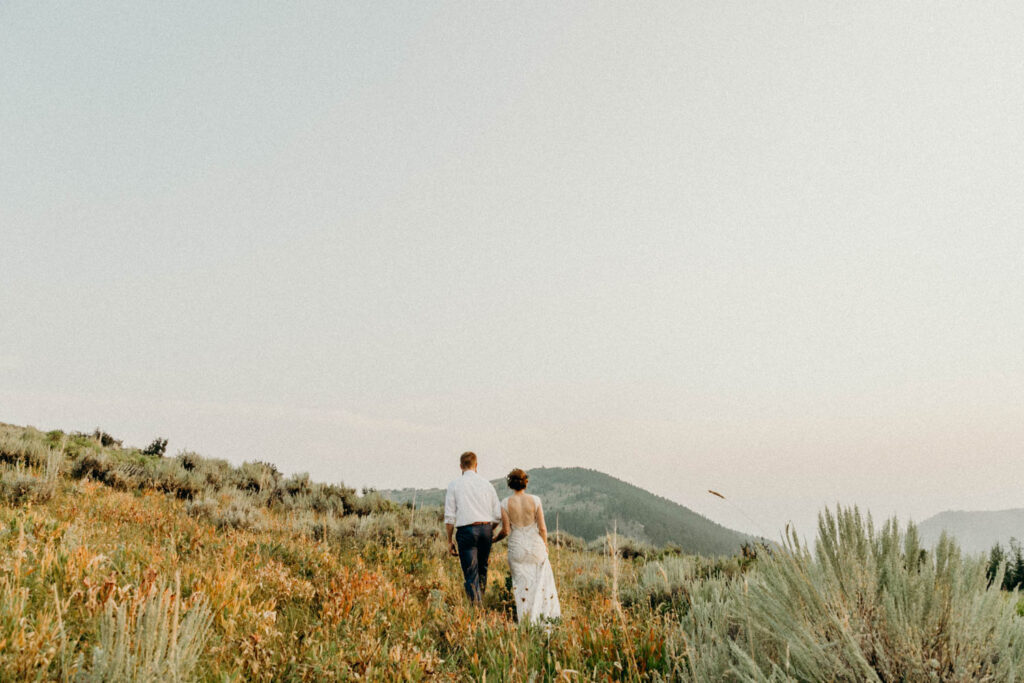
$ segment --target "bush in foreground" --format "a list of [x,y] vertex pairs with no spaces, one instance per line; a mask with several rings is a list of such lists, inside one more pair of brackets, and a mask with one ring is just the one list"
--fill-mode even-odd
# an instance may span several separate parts
[[1015,612],[1015,600],[1008,600],[996,585],[989,586],[984,558],[963,556],[953,541],[944,536],[933,550],[922,549],[913,523],[903,531],[894,519],[877,528],[856,509],[838,509],[834,515],[826,510],[819,518],[819,537],[813,553],[792,534],[783,550],[764,557],[741,586],[742,593],[704,595],[698,612],[704,616],[720,608],[716,626],[691,618],[687,636],[719,666],[726,660],[738,681],[792,680],[865,681],[1011,680],[1024,666],[1024,624]]

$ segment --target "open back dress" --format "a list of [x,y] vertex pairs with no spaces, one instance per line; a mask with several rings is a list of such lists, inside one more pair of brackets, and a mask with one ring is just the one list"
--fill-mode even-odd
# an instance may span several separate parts
[[[539,532],[537,520],[542,513],[540,498],[526,493],[533,501],[535,508],[532,523],[519,527],[510,521],[511,529],[508,539],[508,559],[511,571],[518,621],[538,623],[558,618],[561,613],[559,600],[545,542]],[[510,497],[500,503],[507,514]]]

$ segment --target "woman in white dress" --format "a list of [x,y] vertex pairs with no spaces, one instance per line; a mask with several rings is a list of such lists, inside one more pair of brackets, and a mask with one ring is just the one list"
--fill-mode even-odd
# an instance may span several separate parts
[[508,558],[511,572],[518,622],[545,623],[561,616],[560,604],[547,551],[547,532],[540,498],[525,492],[528,480],[528,474],[520,469],[514,469],[507,477],[507,485],[515,492],[501,502],[502,516],[502,529],[498,538],[508,535]]

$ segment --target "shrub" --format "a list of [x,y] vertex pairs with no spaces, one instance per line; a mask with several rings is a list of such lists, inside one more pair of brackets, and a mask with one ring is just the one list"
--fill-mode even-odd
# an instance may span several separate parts
[[559,586],[559,590],[571,591],[581,596],[586,600],[603,599],[611,587],[611,569],[607,554],[603,555],[589,552],[566,552],[558,555],[559,561],[564,563],[567,569],[566,573],[570,580],[570,584],[564,587]]
[[753,560],[737,556],[730,557],[720,557],[712,558],[698,557],[696,564],[696,574],[699,579],[720,578],[737,578],[757,565]]
[[554,532],[549,531],[549,546],[562,549],[579,551],[584,549],[587,545],[584,539],[561,530]]
[[[56,492],[57,482],[63,458],[60,453],[51,450],[47,452],[45,458],[40,465],[30,469],[19,464],[12,468],[5,468],[0,471],[0,499],[11,504],[19,504],[25,502],[35,502],[39,503],[48,501]],[[38,461],[33,457],[33,463]]]
[[408,523],[406,519],[394,513],[386,514],[367,515],[359,517],[356,529],[357,536],[362,540],[384,545],[393,544],[403,537]]
[[31,439],[28,433],[18,435],[5,433],[0,435],[0,463],[30,467],[45,467],[50,449],[45,443]]
[[410,519],[409,510],[401,514],[395,512],[362,516],[349,515],[339,516],[329,513],[321,517],[314,516],[312,512],[304,511],[292,516],[291,525],[293,529],[318,541],[328,541],[360,546],[371,544],[379,546],[391,546],[405,542],[413,541],[417,544],[430,543],[441,537],[439,520],[426,516]]
[[655,554],[657,559],[661,559],[667,557],[678,557],[684,555],[682,547],[675,543],[669,542],[662,546]]
[[[751,643],[745,638],[741,617],[744,586],[737,580],[721,577],[695,581],[689,585],[689,607],[680,614],[679,629],[667,633],[666,644],[674,670],[669,679],[700,682],[725,680],[766,682],[771,681],[794,681],[785,672],[785,668],[771,676],[737,672],[734,650],[737,642],[749,647]],[[828,678],[812,678],[814,682]]]
[[14,505],[26,502],[46,502],[54,495],[56,488],[56,479],[37,475],[20,468],[0,472],[0,499],[7,503]]
[[145,455],[159,457],[163,457],[165,454],[168,441],[167,439],[163,439],[158,437],[145,448],[141,451]]
[[97,443],[91,436],[80,433],[71,433],[62,439],[61,443],[67,455],[72,458],[76,458],[86,453],[96,452],[97,448]]
[[119,447],[122,445],[122,441],[114,438],[114,437],[97,427],[91,436],[95,440],[103,447],[108,447],[115,446]]
[[318,518],[309,511],[305,511],[292,518],[292,527],[297,531],[317,541],[325,541],[340,542],[355,539],[359,537],[360,520],[354,516],[340,517],[329,515]]
[[233,478],[234,470],[230,464],[224,460],[203,457],[191,452],[182,452],[175,459],[183,470],[191,473],[195,476],[197,481],[202,482],[203,490],[212,493],[216,493],[229,485]]
[[[348,499],[348,509],[360,516],[363,516],[380,513],[396,512],[401,508],[398,504],[385,498],[382,494],[374,490],[363,488],[364,495],[357,497],[353,495]],[[343,486],[342,491],[348,491]]]
[[259,493],[273,491],[282,475],[275,468],[259,462],[245,462],[233,471],[232,483],[235,488],[251,493]]
[[152,481],[147,485],[170,494],[180,499],[191,500],[207,491],[206,481],[200,473],[184,469],[178,460],[159,460],[155,462],[156,466],[151,472]]
[[130,609],[129,600],[124,600],[119,605],[110,599],[106,604],[100,632],[100,643],[92,649],[90,667],[81,673],[78,680],[83,682],[118,681],[188,681],[207,642],[213,615],[204,598],[193,600],[181,617],[182,605],[180,586],[173,592],[169,589],[159,590],[154,586],[140,604]]
[[792,533],[784,549],[759,557],[757,571],[749,576],[749,591],[731,619],[747,631],[733,646],[734,664],[742,680],[764,680],[782,673],[800,680],[868,681],[931,680],[1009,680],[1024,664],[1024,624],[1016,617],[1014,602],[1003,599],[996,585],[989,586],[984,558],[963,557],[955,543],[944,535],[932,552],[920,547],[915,525],[909,524],[904,534],[894,518],[877,530],[857,510],[837,508],[835,515],[826,510],[819,518],[819,536],[813,555]]
[[352,499],[348,497],[344,489],[336,486],[318,483],[310,483],[308,474],[303,473],[289,478],[280,484],[278,502],[286,509],[306,509],[323,514],[328,513],[342,515],[349,511],[346,501],[350,504]]
[[104,453],[100,453],[89,451],[84,453],[75,460],[70,471],[72,477],[79,479],[89,476],[96,480],[104,483],[108,483],[108,479],[114,468],[114,464],[110,457]]
[[[654,554],[655,550],[653,546],[648,543],[629,537],[618,534],[614,536],[618,555],[624,559],[645,558]],[[604,535],[587,544],[587,549],[593,552],[606,553],[612,540],[612,535]]]
[[281,487],[285,493],[291,496],[297,496],[310,493],[312,490],[312,486],[308,473],[297,473],[281,482]]
[[279,480],[282,476],[282,474],[275,464],[264,461],[254,461],[253,464],[263,468],[266,471],[270,473],[275,480]]
[[239,491],[229,491],[221,494],[220,499],[209,497],[205,497],[191,501],[186,506],[186,513],[209,522],[219,529],[229,528],[240,529],[248,529],[259,528],[262,524],[262,516],[249,497]]
[[183,451],[176,456],[184,470],[189,471],[193,471],[199,468],[203,464],[204,458],[193,452],[185,452]]
[[646,563],[641,570],[636,584],[623,591],[623,603],[627,605],[643,604],[657,610],[672,609],[681,612],[687,610],[689,599],[689,588],[694,582],[696,571],[695,560],[691,557],[679,557],[669,556],[656,561]]

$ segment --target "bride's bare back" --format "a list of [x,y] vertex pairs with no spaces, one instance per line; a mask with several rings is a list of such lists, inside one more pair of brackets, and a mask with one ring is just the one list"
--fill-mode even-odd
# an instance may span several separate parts
[[521,527],[528,526],[537,522],[537,513],[539,509],[532,495],[521,494],[519,495],[513,495],[509,498],[507,506],[511,524],[515,527]]
[[526,527],[536,524],[538,532],[545,544],[547,543],[547,531],[540,499],[535,496],[524,493],[517,493],[508,498],[503,511],[502,532],[502,537],[509,534],[512,528],[519,527]]

